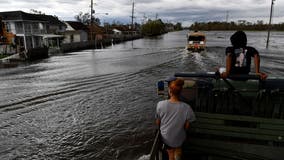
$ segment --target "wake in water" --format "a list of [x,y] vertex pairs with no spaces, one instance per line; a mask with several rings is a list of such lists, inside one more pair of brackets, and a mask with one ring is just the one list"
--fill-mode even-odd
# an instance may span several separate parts
[[149,160],[150,159],[150,155],[144,155],[138,158],[140,159],[137,160]]

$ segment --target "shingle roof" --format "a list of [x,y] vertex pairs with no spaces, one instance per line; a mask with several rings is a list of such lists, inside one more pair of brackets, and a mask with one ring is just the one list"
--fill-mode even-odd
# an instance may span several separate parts
[[64,25],[64,26],[66,25],[57,18],[57,17],[49,15],[36,14],[32,14],[21,11],[8,11],[6,12],[0,12],[0,16],[1,16],[3,20],[25,20],[38,21],[42,21],[49,22],[51,24]]
[[80,22],[74,21],[66,21],[66,23],[68,23],[73,29],[77,30],[81,30],[88,31],[89,30],[87,26]]
[[103,27],[96,25],[98,24],[93,24],[92,26],[88,26],[89,30],[90,29],[92,28],[95,33],[98,34],[103,34],[105,32]]

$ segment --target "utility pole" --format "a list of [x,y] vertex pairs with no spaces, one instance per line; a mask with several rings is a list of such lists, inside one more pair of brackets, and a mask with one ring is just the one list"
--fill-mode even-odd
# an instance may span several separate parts
[[133,34],[134,30],[134,20],[133,22],[134,18],[134,0],[132,0],[132,10],[131,23],[131,32],[132,38],[131,36],[132,42],[132,49],[133,47],[133,42],[134,32]]
[[133,22],[134,18],[134,0],[132,0],[132,10],[131,23],[132,27],[131,25],[132,33],[134,29],[134,20]]
[[90,15],[91,15],[90,20],[90,39],[92,43],[93,41],[93,12],[94,14],[93,5],[93,0],[91,0],[91,8],[90,6],[91,10]]
[[229,11],[226,11],[226,23],[228,23],[229,17]]
[[271,27],[272,16],[273,12],[273,8],[274,2],[276,0],[271,0],[271,3],[270,16],[268,28],[268,32],[267,39],[266,48],[268,48],[269,44],[270,33]]

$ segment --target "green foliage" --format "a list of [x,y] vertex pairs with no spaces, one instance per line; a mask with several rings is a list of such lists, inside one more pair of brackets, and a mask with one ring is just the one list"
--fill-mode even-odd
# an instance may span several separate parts
[[143,35],[149,36],[153,36],[160,35],[166,33],[165,29],[165,25],[162,21],[161,19],[157,20],[153,20],[155,21],[149,20],[146,24],[142,25],[142,27],[141,31]]
[[[190,29],[193,30],[208,30],[206,31],[215,30],[245,30],[260,31],[267,30],[268,28],[268,24],[263,24],[263,21],[259,21],[256,23],[252,23],[244,21],[240,21],[238,24],[234,22],[229,22],[231,23],[225,22],[220,22],[214,21],[216,22],[200,23],[196,22],[190,26]],[[275,24],[271,25],[271,29],[273,30],[284,31],[284,23],[280,24]]]
[[179,21],[174,27],[175,30],[182,30],[183,28],[181,23]]

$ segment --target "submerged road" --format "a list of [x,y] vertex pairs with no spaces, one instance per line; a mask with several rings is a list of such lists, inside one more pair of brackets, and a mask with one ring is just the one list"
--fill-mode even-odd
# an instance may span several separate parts
[[[190,53],[185,50],[186,40],[186,31],[168,33],[159,37],[141,39],[120,44],[99,50],[87,50],[52,56],[47,59],[29,63],[21,64],[17,67],[0,69],[0,159],[94,159],[107,160],[111,159],[128,160],[137,159],[150,151],[155,129],[154,120],[154,115],[156,104],[161,98],[156,95],[156,82],[176,72],[198,72],[215,71],[216,67],[224,66],[225,55],[224,51],[226,46],[230,45],[229,38],[232,32],[206,32],[208,49],[202,53]],[[258,49],[261,55],[261,70],[272,76],[284,76],[284,58],[283,43],[284,33],[272,33],[271,40],[271,46],[269,50],[264,49],[266,32],[248,32],[248,43]]]

